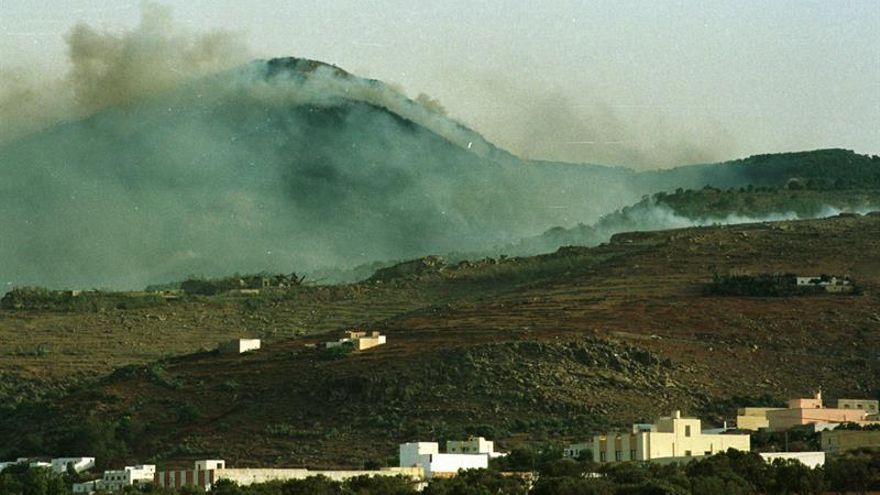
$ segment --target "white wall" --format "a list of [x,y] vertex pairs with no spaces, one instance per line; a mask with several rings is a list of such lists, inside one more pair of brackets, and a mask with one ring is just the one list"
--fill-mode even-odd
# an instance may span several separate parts
[[290,480],[295,479],[300,480],[317,476],[323,476],[335,481],[341,482],[358,476],[388,476],[392,477],[404,475],[416,478],[421,477],[417,470],[394,469],[384,470],[346,470],[324,471],[311,471],[307,469],[222,469],[215,471],[215,481],[223,479],[233,481],[241,485],[257,484],[275,480]]
[[797,460],[808,467],[812,469],[817,467],[824,466],[826,457],[825,452],[787,452],[783,453],[761,453],[760,455],[766,463],[771,463],[776,459],[793,459]]
[[242,353],[257,350],[259,350],[261,346],[261,341],[258,339],[239,339],[239,352]]
[[423,466],[428,460],[427,456],[439,453],[439,444],[435,442],[412,442],[399,445],[399,466],[404,467]]
[[51,460],[51,465],[54,472],[61,473],[66,472],[68,464],[72,464],[76,472],[82,472],[94,467],[95,463],[95,457],[66,457],[64,458],[55,458]]
[[485,454],[431,454],[429,463],[425,468],[426,477],[430,478],[436,473],[456,473],[460,470],[471,469],[484,469],[488,468],[489,455]]

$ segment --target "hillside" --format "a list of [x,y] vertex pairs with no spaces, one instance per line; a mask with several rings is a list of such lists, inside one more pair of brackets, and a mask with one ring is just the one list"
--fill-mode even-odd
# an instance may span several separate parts
[[663,190],[670,191],[680,187],[693,187],[684,184],[710,185],[721,189],[736,188],[750,184],[756,187],[767,187],[778,188],[786,186],[790,181],[795,181],[807,189],[877,189],[880,185],[880,157],[858,154],[850,150],[836,149],[822,149],[818,150],[756,155],[717,164],[689,165],[667,170],[653,171],[641,173],[638,180],[653,184],[657,191]]
[[434,252],[483,249],[580,218],[598,216],[617,195],[629,196],[623,170],[594,166],[538,167],[495,148],[473,131],[375,81],[358,78],[332,66],[300,59],[278,59],[258,62],[192,83],[123,108],[110,108],[81,121],[66,123],[0,147],[0,230],[9,233],[0,244],[0,257],[10,261],[0,266],[0,279],[6,286],[35,285],[77,288],[100,287],[133,289],[190,275],[217,276],[237,272],[310,270],[321,267],[349,267],[377,260],[412,258]]
[[505,248],[506,252],[519,255],[545,252],[567,245],[593,246],[608,241],[614,234],[631,231],[648,231],[706,225],[724,225],[776,220],[821,218],[845,212],[863,213],[880,209],[880,189],[806,189],[788,184],[789,188],[768,186],[756,187],[751,185],[723,190],[707,185],[698,190],[678,188],[675,192],[661,192],[645,197],[638,202],[605,215],[592,225],[581,224],[572,228],[554,227],[537,236],[526,238]]
[[[197,351],[203,344],[189,343],[192,353],[151,362],[123,367],[90,385],[84,384],[45,403],[26,404],[0,415],[0,458],[43,451],[67,452],[86,448],[109,459],[179,461],[199,456],[220,456],[239,466],[255,464],[357,466],[394,455],[396,443],[416,439],[443,439],[475,432],[495,437],[503,445],[582,438],[595,428],[644,420],[676,408],[716,419],[719,400],[729,405],[808,393],[820,385],[829,397],[880,395],[880,363],[874,351],[880,344],[880,264],[866,253],[880,252],[880,215],[870,215],[616,235],[609,244],[591,248],[564,248],[553,254],[447,266],[436,261],[335,290],[385,291],[381,298],[411,294],[413,300],[370,321],[370,308],[356,318],[388,335],[388,345],[336,359],[310,347],[337,334],[289,336],[292,321],[275,320],[280,331],[259,353],[232,357]],[[849,274],[864,291],[860,296],[820,295],[775,298],[711,297],[702,294],[713,274],[732,271],[752,273]],[[182,333],[182,321],[198,321],[198,307],[212,307],[232,318],[237,305],[219,298],[161,310],[174,315],[165,338]],[[18,318],[66,325],[84,318],[127,319],[146,310],[119,310],[97,315],[0,313],[6,322]],[[254,319],[296,314],[304,306],[295,297],[254,304]],[[55,332],[59,343],[52,353],[91,356],[94,350],[78,349]],[[129,331],[113,324],[114,340],[130,338],[145,329],[137,319]],[[221,323],[207,317],[202,329],[237,327],[244,317]],[[346,328],[347,321],[327,318],[324,328]],[[78,330],[84,338],[98,329],[86,324]],[[345,302],[337,312],[358,306]],[[430,301],[444,292],[449,297]]]
[[488,142],[473,130],[445,116],[438,109],[409,98],[380,81],[361,78],[322,62],[293,58],[254,62],[230,71],[191,81],[146,99],[100,111],[82,120],[68,122],[0,146],[0,231],[6,233],[0,245],[0,282],[6,287],[36,285],[57,288],[105,288],[130,290],[191,275],[214,277],[237,272],[318,273],[439,253],[505,253],[504,248],[554,227],[573,228],[638,201],[644,195],[677,188],[783,185],[796,178],[806,187],[876,187],[878,159],[840,150],[757,156],[736,162],[639,173],[621,167],[522,160]]

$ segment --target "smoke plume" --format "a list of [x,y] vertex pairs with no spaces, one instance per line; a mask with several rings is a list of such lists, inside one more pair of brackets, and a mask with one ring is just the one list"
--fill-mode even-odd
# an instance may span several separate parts
[[242,35],[221,30],[195,34],[179,27],[173,22],[171,9],[151,2],[143,2],[139,26],[130,31],[120,32],[101,31],[81,22],[74,25],[65,37],[68,48],[69,71],[62,79],[53,79],[25,70],[0,73],[0,144],[61,121],[84,117],[109,106],[124,106],[175,87],[182,82],[237,66],[251,58]]

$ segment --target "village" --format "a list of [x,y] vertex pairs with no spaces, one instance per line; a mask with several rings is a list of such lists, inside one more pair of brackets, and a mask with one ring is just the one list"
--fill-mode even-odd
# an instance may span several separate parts
[[[811,397],[790,399],[785,407],[739,407],[736,417],[719,428],[704,428],[700,419],[686,416],[677,410],[650,423],[634,423],[630,429],[602,432],[561,447],[564,458],[592,462],[598,465],[628,462],[646,462],[662,464],[685,463],[730,451],[753,452],[752,436],[761,432],[786,432],[794,428],[806,428],[819,435],[821,450],[809,451],[757,452],[767,464],[776,461],[797,462],[811,469],[824,466],[828,455],[839,455],[859,449],[880,447],[880,413],[877,399],[840,398],[833,404],[826,404],[820,390]],[[492,461],[509,455],[496,450],[494,442],[477,435],[460,440],[448,440],[442,453],[438,442],[430,441],[405,442],[399,445],[397,466],[374,469],[346,470],[312,470],[304,468],[230,468],[223,459],[199,459],[188,467],[167,467],[160,470],[155,464],[138,464],[107,470],[100,475],[93,472],[96,465],[95,457],[22,458],[0,463],[0,473],[11,466],[24,464],[33,469],[46,469],[58,474],[75,473],[82,481],[71,484],[74,494],[110,493],[153,486],[161,489],[210,491],[221,479],[243,486],[274,481],[301,480],[319,476],[339,483],[359,477],[402,477],[419,489],[425,488],[432,480],[453,477],[464,471],[488,469]],[[376,331],[351,330],[336,340],[326,341],[319,350],[323,352],[363,352],[387,343],[387,337]],[[239,354],[260,352],[261,340],[241,338],[219,344],[217,351],[223,354]],[[513,472],[505,474],[533,482],[538,474],[530,472]]]

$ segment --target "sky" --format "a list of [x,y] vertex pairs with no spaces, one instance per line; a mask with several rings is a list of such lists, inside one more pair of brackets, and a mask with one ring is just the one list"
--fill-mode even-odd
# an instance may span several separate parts
[[[644,169],[731,159],[759,153],[838,147],[880,155],[880,4],[876,1],[741,0],[733,1],[507,1],[445,0],[441,2],[312,0],[291,1],[271,0],[160,0],[170,8],[179,27],[197,33],[220,29],[240,34],[253,58],[292,56],[312,58],[340,66],[350,72],[392,83],[412,97],[423,93],[440,102],[449,116],[475,129],[497,144],[527,158],[624,165]],[[0,0],[0,73],[25,69],[47,78],[64,77],[68,64],[65,36],[78,21],[107,32],[133,30],[139,23],[142,2],[123,0]]]

